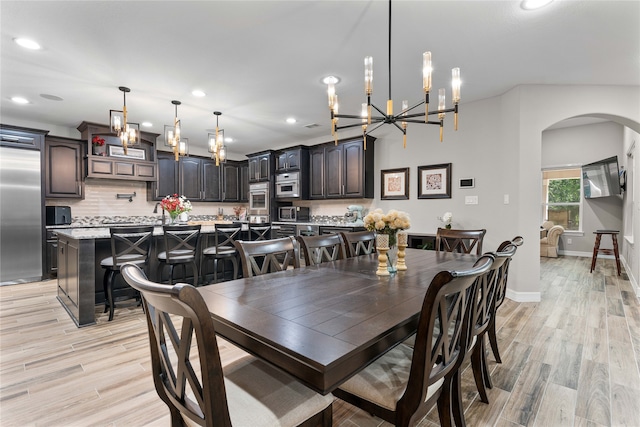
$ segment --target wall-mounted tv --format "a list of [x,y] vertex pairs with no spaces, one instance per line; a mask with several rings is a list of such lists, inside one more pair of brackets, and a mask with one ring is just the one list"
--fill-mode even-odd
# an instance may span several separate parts
[[586,199],[619,195],[621,194],[621,190],[619,178],[619,169],[617,155],[603,160],[583,165],[582,168],[583,194]]

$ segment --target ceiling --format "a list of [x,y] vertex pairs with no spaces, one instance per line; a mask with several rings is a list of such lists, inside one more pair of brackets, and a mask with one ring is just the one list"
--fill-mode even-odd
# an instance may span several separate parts
[[[232,158],[261,150],[294,145],[311,139],[330,140],[330,124],[324,76],[335,75],[342,79],[337,88],[342,113],[357,114],[364,99],[363,58],[370,54],[374,59],[374,103],[383,108],[388,95],[388,2],[380,1],[0,1],[1,46],[1,122],[9,124],[16,120],[74,129],[83,121],[108,123],[109,109],[121,109],[123,98],[118,86],[130,87],[127,102],[130,122],[152,122],[147,131],[163,134],[164,125],[173,123],[175,99],[183,103],[178,109],[185,137],[205,151],[207,132],[215,128],[214,110],[221,111],[220,126],[235,141],[227,145]],[[398,110],[403,98],[412,104],[422,99],[421,53],[431,49],[434,67],[433,88],[445,87],[450,101],[450,68],[460,67],[462,78],[461,115],[466,103],[500,95],[520,84],[640,85],[640,1],[581,1],[557,0],[541,10],[525,11],[518,1],[421,1],[395,0],[392,13],[392,97]],[[40,51],[28,51],[13,43],[15,37],[30,37],[44,46]],[[9,99],[14,96],[26,97],[31,103],[19,106]],[[197,88],[207,94],[199,99],[190,93]],[[296,124],[286,124],[286,117],[296,117]]]

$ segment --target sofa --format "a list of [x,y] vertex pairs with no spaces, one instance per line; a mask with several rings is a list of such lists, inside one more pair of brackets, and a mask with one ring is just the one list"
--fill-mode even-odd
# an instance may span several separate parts
[[558,258],[558,248],[560,236],[564,233],[564,228],[559,225],[553,225],[548,231],[546,237],[540,238],[540,255],[545,257],[549,257]]

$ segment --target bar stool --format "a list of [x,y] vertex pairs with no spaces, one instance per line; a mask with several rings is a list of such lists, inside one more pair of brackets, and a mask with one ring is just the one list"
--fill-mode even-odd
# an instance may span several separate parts
[[201,225],[163,225],[164,237],[164,251],[158,253],[157,257],[159,262],[158,271],[158,277],[160,282],[165,265],[170,267],[169,279],[169,285],[173,285],[173,270],[175,265],[181,265],[183,269],[183,276],[186,280],[187,272],[187,264],[192,267],[194,279],[194,286],[198,286],[199,280],[196,258],[199,245]]
[[233,268],[233,279],[238,279],[238,253],[234,245],[234,241],[238,238],[242,230],[241,224],[215,224],[215,242],[214,246],[208,247],[202,250],[201,275],[204,281],[206,271],[205,268],[208,260],[213,260],[214,268],[214,283],[218,283],[218,261],[223,261],[222,272],[223,281],[225,276],[225,261],[231,261]]
[[[618,230],[597,230],[593,233],[597,235],[596,236],[592,259],[590,273],[594,271],[598,253],[615,256],[616,263],[618,276],[622,275],[621,274],[621,266],[619,256],[618,244],[617,239]],[[613,249],[606,249],[600,248],[601,237],[606,234],[611,235],[612,240],[613,244]]]
[[[114,291],[113,287],[116,277],[120,272],[120,268],[126,263],[133,263],[147,270],[150,251],[152,243],[153,226],[144,226],[140,227],[110,227],[111,245],[111,256],[101,260],[101,267],[105,269],[103,281],[103,287],[105,295],[105,307],[104,312],[109,311],[109,321],[113,321],[115,305]],[[136,290],[136,304],[139,304],[139,295]]]

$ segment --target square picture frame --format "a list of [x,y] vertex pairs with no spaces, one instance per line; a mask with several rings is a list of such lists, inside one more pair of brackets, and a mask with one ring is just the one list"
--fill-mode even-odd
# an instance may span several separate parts
[[452,163],[446,163],[444,164],[440,164],[420,166],[418,168],[418,199],[428,199],[451,198],[451,177]]
[[381,170],[381,200],[404,200],[409,199],[409,168],[404,168]]
[[126,156],[124,153],[124,147],[117,145],[108,145],[108,153],[109,157],[118,157],[139,160],[146,160],[146,154],[144,149],[139,149],[128,147]]

